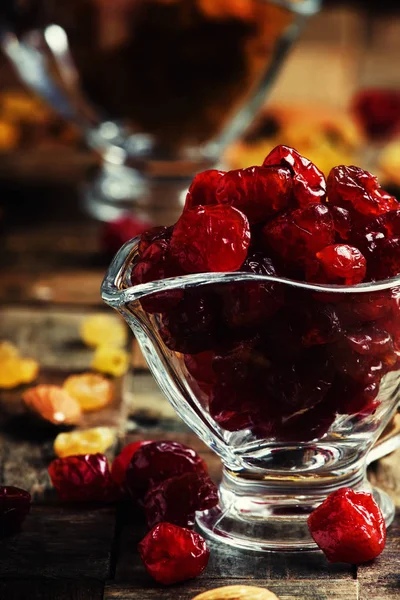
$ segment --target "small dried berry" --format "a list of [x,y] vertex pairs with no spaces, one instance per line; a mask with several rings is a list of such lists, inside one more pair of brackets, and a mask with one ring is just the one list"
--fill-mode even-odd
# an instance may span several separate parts
[[114,399],[114,384],[102,375],[91,373],[83,373],[76,375],[72,375],[66,379],[63,385],[64,390],[77,401],[84,412],[100,410],[109,404]]
[[228,205],[217,205],[215,206],[199,206],[183,213],[175,226],[171,241],[171,252],[183,270],[187,273],[237,271],[246,259],[247,252],[250,242],[250,230],[247,218],[238,210]]
[[184,211],[189,210],[197,206],[203,206],[217,204],[216,191],[225,172],[212,169],[200,173],[195,176],[188,190]]
[[364,89],[356,97],[353,103],[353,108],[365,130],[366,134],[373,139],[380,139],[391,136],[397,131],[400,126],[400,92],[396,89]]
[[368,172],[358,167],[352,166],[347,167],[342,165],[332,169],[329,175],[327,184],[328,188],[328,202],[346,209],[352,209],[364,216],[377,216],[390,211],[399,209],[400,206],[396,199],[385,192],[380,186],[375,176]]
[[17,487],[11,486],[0,486],[0,537],[2,537],[19,532],[22,524],[30,511],[31,503],[31,495],[26,491]]
[[370,233],[365,236],[366,240],[366,244],[363,249],[368,263],[368,270],[367,274],[369,279],[374,280],[381,280],[393,277],[400,274],[400,236],[390,238],[386,238],[384,234],[380,233]]
[[161,240],[169,242],[171,235],[172,235],[173,227],[161,226],[157,226],[147,230],[141,234],[138,248],[139,256],[142,256],[143,254],[152,243]]
[[151,443],[151,441],[143,440],[133,442],[125,446],[121,451],[115,458],[112,464],[111,470],[111,474],[113,479],[119,486],[123,487],[125,483],[127,470],[133,456],[139,448],[141,448],[143,445]]
[[293,195],[299,206],[304,206],[311,202],[319,202],[325,198],[326,192],[326,182],[323,173],[309,160],[301,155],[294,149],[287,146],[276,146],[264,160],[263,166],[282,166],[290,169],[293,179]]
[[49,466],[48,471],[53,485],[57,491],[59,499],[66,502],[112,502],[116,500],[118,496],[118,490],[110,475],[107,459],[104,454],[91,454],[71,456],[54,460]]
[[335,230],[339,236],[343,240],[348,240],[352,229],[352,222],[351,215],[350,211],[344,208],[330,204],[329,207],[333,220]]
[[128,353],[124,349],[108,346],[98,346],[94,354],[91,365],[94,370],[116,377],[120,377],[126,373],[129,367],[130,358]]
[[81,419],[82,413],[79,403],[66,391],[58,386],[42,384],[25,391],[22,397],[26,407],[36,416],[54,425],[63,425],[68,426],[78,424]]
[[127,471],[126,478],[126,486],[132,497],[141,500],[144,498],[149,488],[169,478],[186,473],[202,472],[207,472],[207,468],[202,458],[192,449],[184,445],[177,442],[163,441],[156,441],[141,446],[134,454]]
[[370,326],[365,326],[357,330],[347,332],[344,339],[352,350],[362,355],[377,356],[385,354],[393,349],[393,343],[391,335],[385,330],[372,325]]
[[169,585],[195,578],[205,570],[209,559],[209,551],[204,540],[199,534],[184,528],[168,523],[158,523],[146,536],[140,543],[138,547],[141,558],[147,571],[156,581],[165,585]]
[[263,229],[263,235],[264,245],[269,248],[285,263],[303,266],[307,261],[314,257],[316,253],[334,242],[334,226],[328,207],[322,204],[310,203],[306,207],[282,214],[270,220]]
[[218,491],[217,487],[206,473],[185,473],[182,475],[172,477],[151,488],[146,495],[144,503],[147,522],[148,527],[151,528],[158,523],[163,522],[167,522],[184,527],[192,526],[194,523],[194,518],[195,512],[207,510],[217,505],[218,501]]
[[316,258],[308,263],[307,268],[307,280],[322,283],[331,283],[349,285],[355,285],[363,281],[366,275],[367,265],[365,258],[358,248],[344,244],[336,244],[324,248],[316,253]]
[[219,203],[228,204],[238,209],[246,215],[250,224],[263,223],[271,216],[289,206],[292,196],[292,181],[289,169],[281,167],[255,167],[230,171],[221,178],[216,194]]
[[0,342],[0,388],[7,389],[11,389],[20,385],[33,382],[37,378],[39,371],[39,366],[38,362],[32,359],[22,358],[17,347],[13,344],[4,340],[3,342]]
[[198,289],[196,290],[187,290],[179,304],[173,309],[168,312],[162,319],[162,327],[159,332],[164,342],[169,349],[187,354],[196,354],[210,349],[214,346],[219,336],[219,329],[220,325],[218,304],[212,293]]
[[210,384],[214,383],[216,380],[216,376],[213,370],[212,365],[214,355],[214,351],[207,351],[196,354],[185,354],[184,359],[185,365],[188,371],[198,382]]
[[372,495],[364,492],[357,492],[349,488],[341,488],[330,495],[308,518],[308,524],[311,535],[330,562],[344,562],[355,564],[366,562],[376,558],[384,549],[386,538],[386,528],[384,518]]
[[76,455],[103,453],[112,446],[115,440],[115,430],[107,427],[99,427],[95,428],[59,434],[54,441],[54,451],[57,456],[61,458]]
[[127,344],[128,338],[126,325],[119,317],[102,313],[92,315],[84,319],[81,325],[80,332],[81,338],[86,345],[96,348],[103,345],[119,347],[123,347]]

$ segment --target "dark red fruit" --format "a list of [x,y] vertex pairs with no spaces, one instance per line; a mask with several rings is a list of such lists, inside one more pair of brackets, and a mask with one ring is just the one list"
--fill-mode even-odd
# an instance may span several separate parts
[[[170,242],[164,239],[158,239],[150,244],[143,253],[132,269],[131,281],[132,285],[138,285],[170,277],[174,277],[183,274],[172,257],[170,251]],[[141,300],[142,306],[145,311],[152,313],[164,313],[178,304],[183,295],[182,290],[173,290],[171,291],[159,292],[145,297]]]
[[114,221],[105,224],[101,236],[101,243],[103,250],[110,254],[114,255],[120,248],[123,244],[141,234],[149,227],[149,223],[144,222],[130,215],[126,215]]
[[307,277],[308,281],[349,285],[355,285],[363,281],[366,274],[367,264],[365,258],[358,248],[344,244],[336,244],[324,248],[316,253],[316,258],[308,263],[307,268]]
[[306,347],[331,343],[337,340],[342,335],[342,329],[340,321],[336,312],[333,306],[316,304],[310,306],[298,315],[294,314],[293,322],[293,327],[298,331],[301,336],[302,344]]
[[304,207],[291,212],[277,216],[269,221],[263,230],[264,246],[273,250],[284,263],[304,266],[307,261],[314,257],[316,253],[334,242],[334,232],[333,221],[327,206],[322,204],[311,203]]
[[202,290],[186,290],[184,296],[177,306],[167,313],[162,322],[162,326],[159,332],[164,342],[169,349],[187,354],[196,354],[210,349],[214,347],[219,336],[220,316],[217,301],[211,293],[208,294]]
[[376,177],[370,173],[358,167],[341,165],[333,168],[330,173],[327,181],[329,203],[339,206],[346,209],[352,209],[364,216],[377,216],[390,211],[399,209],[400,205],[394,197],[390,195],[381,188]]
[[172,234],[173,227],[159,226],[147,230],[141,234],[138,249],[139,255],[141,256],[153,242],[162,240],[168,242]]
[[[259,281],[244,281],[225,286],[222,294],[223,318],[230,329],[259,327],[276,312],[283,302],[283,289],[280,285],[269,282],[263,283]],[[240,271],[271,277],[276,276],[276,271],[272,260],[261,253],[254,253],[247,258]]]
[[232,382],[228,383],[219,383],[213,387],[209,400],[209,408],[210,414],[219,426],[228,431],[237,431],[247,429],[257,425],[260,421],[259,412],[259,407],[262,403],[262,397],[253,394],[251,382],[250,382],[250,390],[244,386],[239,386]]
[[382,233],[386,236],[391,237],[396,237],[400,236],[400,210],[392,210],[381,215],[373,219],[367,224],[366,229],[366,233]]
[[293,195],[299,206],[304,206],[311,202],[319,202],[326,197],[326,182],[323,173],[309,160],[298,153],[295,149],[283,145],[275,147],[264,160],[263,166],[280,166],[290,168],[293,179]]
[[368,263],[368,278],[372,280],[381,280],[393,277],[400,274],[400,236],[388,238],[382,233],[370,233],[365,236],[366,244],[363,249]]
[[115,458],[112,464],[111,471],[111,475],[114,481],[119,485],[123,487],[125,483],[127,470],[132,458],[136,451],[144,445],[151,443],[151,441],[143,440],[133,442],[125,446],[119,454]]
[[138,449],[133,456],[127,471],[126,480],[126,486],[132,497],[139,500],[143,500],[149,488],[169,478],[186,473],[207,473],[207,468],[205,463],[201,457],[192,449],[184,445],[177,442],[163,441],[157,441],[144,445]]
[[49,474],[53,485],[56,489],[60,500],[67,502],[112,502],[116,500],[118,496],[118,489],[111,477],[109,470],[107,458],[102,454],[92,454],[71,456],[54,460],[48,468]]
[[182,269],[187,273],[237,271],[246,259],[247,252],[250,242],[250,230],[247,218],[238,210],[228,205],[218,205],[216,206],[199,206],[183,213],[175,226],[171,241],[171,254],[177,261]]
[[23,522],[30,511],[31,503],[31,495],[26,491],[17,487],[11,486],[0,486],[0,537],[11,535],[20,531]]
[[391,310],[391,305],[390,292],[372,292],[355,294],[343,296],[336,294],[337,310],[340,319],[344,324],[352,326],[381,319],[387,316]]
[[373,356],[379,356],[393,350],[393,344],[391,335],[385,329],[380,329],[374,325],[368,326],[365,325],[361,328],[347,333],[344,338],[350,348],[359,354]]
[[311,514],[308,519],[308,524],[311,535],[330,562],[344,562],[355,564],[366,562],[376,558],[384,549],[386,538],[386,528],[384,518],[372,495],[364,492],[356,492],[350,488],[342,488],[329,495],[323,503],[315,510]]
[[212,367],[212,362],[215,354],[214,351],[206,351],[196,354],[185,354],[184,359],[185,365],[189,373],[200,383],[212,384],[216,381],[216,377]]
[[186,211],[198,206],[212,205],[217,203],[216,191],[222,178],[226,172],[212,169],[213,170],[207,170],[196,175],[193,180],[190,186],[186,197],[186,201],[184,211]]
[[194,523],[195,512],[207,510],[217,505],[218,501],[218,491],[217,487],[206,473],[186,473],[184,474],[170,478],[151,488],[148,492],[144,501],[147,524],[149,528],[161,522],[167,522],[184,527],[192,526]]
[[220,181],[217,191],[217,199],[219,203],[228,204],[238,209],[244,213],[251,224],[262,223],[275,213],[284,209],[289,206],[292,196],[292,181],[291,174],[288,168],[278,167],[255,167],[230,171],[224,175]]
[[353,103],[353,108],[365,130],[366,134],[373,139],[380,139],[390,137],[398,131],[400,127],[400,94],[399,90],[393,89],[367,89],[360,92],[356,97]]
[[348,376],[337,376],[329,393],[328,398],[332,406],[334,406],[338,414],[347,415],[354,415],[360,413],[369,413],[374,411],[377,407],[379,403],[376,399],[379,391],[379,382],[361,383]]
[[349,238],[352,228],[352,222],[351,215],[350,211],[344,208],[330,204],[328,204],[333,220],[334,224],[334,228],[338,235],[342,240],[346,240]]
[[209,559],[209,551],[204,540],[199,534],[184,528],[168,523],[158,523],[146,536],[140,543],[138,547],[141,558],[148,573],[158,582],[165,585],[169,585],[195,578],[205,570]]

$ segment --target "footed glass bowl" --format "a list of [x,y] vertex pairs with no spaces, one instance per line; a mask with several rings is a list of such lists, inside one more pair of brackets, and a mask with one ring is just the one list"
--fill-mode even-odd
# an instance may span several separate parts
[[400,279],[351,287],[314,285],[242,272],[187,275],[135,286],[130,283],[132,265],[136,261],[139,238],[124,245],[115,258],[102,285],[102,296],[105,302],[120,312],[133,330],[155,379],[179,415],[209,447],[219,455],[224,467],[219,506],[200,514],[196,523],[207,535],[238,547],[260,550],[292,550],[316,548],[307,528],[307,517],[333,490],[345,486],[373,492],[388,525],[393,517],[393,505],[385,493],[370,486],[366,477],[366,456],[394,412],[399,401],[400,361]]

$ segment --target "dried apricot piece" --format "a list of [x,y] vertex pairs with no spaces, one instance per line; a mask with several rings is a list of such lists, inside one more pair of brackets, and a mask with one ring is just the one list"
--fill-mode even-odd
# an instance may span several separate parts
[[112,428],[104,427],[98,427],[85,430],[65,433],[60,433],[56,438],[54,442],[54,451],[57,456],[61,458],[74,455],[103,453],[114,443],[115,437],[115,432]]
[[84,343],[91,347],[97,347],[102,345],[106,345],[114,347],[122,347],[126,346],[128,340],[127,329],[122,320],[115,316],[107,314],[100,313],[91,315],[84,320],[81,325],[80,332],[81,338]]
[[81,409],[77,401],[67,393],[67,391],[55,385],[48,385],[42,384],[27,390],[23,395],[23,400],[27,408],[40,418],[55,425],[75,425],[81,420]]
[[92,368],[97,371],[117,377],[124,375],[127,371],[129,367],[129,355],[124,349],[108,346],[97,346],[92,362]]
[[12,358],[18,358],[20,355],[18,348],[15,345],[8,341],[1,341],[0,344],[0,363],[7,359]]
[[112,401],[114,394],[114,387],[113,383],[103,376],[95,373],[82,373],[84,374],[72,375],[65,380],[63,387],[79,404],[81,408],[84,412],[99,410],[106,406]]

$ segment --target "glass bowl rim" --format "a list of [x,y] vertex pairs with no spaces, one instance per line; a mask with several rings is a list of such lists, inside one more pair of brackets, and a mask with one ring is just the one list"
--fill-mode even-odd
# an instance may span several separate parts
[[203,273],[191,274],[163,279],[129,287],[121,287],[131,257],[138,247],[141,236],[137,236],[124,244],[117,253],[110,265],[101,286],[101,295],[104,301],[111,306],[117,308],[129,302],[134,302],[154,293],[178,289],[183,289],[218,283],[230,283],[239,281],[254,281],[275,283],[315,292],[346,294],[378,292],[394,288],[400,285],[400,275],[382,281],[362,283],[350,286],[331,284],[316,284],[280,277],[274,277],[238,271],[233,272]]

